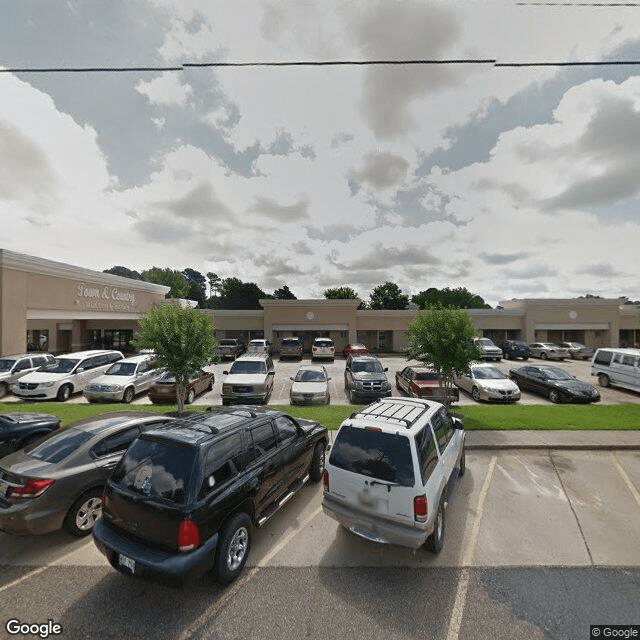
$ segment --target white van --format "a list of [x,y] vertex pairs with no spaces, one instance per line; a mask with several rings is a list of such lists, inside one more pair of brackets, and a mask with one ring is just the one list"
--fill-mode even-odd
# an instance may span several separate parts
[[57,399],[61,401],[67,400],[72,393],[82,391],[91,380],[103,374],[114,362],[123,359],[123,355],[120,351],[112,350],[91,350],[57,356],[54,361],[23,377],[15,384],[12,390],[14,394],[24,399],[40,400],[45,399]]
[[591,375],[598,377],[599,384],[604,387],[616,386],[640,392],[640,349],[630,348],[599,348],[594,355],[591,364]]

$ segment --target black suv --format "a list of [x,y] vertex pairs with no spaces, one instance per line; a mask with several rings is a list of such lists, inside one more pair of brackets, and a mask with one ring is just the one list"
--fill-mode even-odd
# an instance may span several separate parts
[[391,396],[391,386],[385,374],[388,369],[383,367],[378,359],[373,356],[351,356],[347,358],[344,377],[345,389],[350,403],[368,403],[380,398]]
[[250,547],[252,525],[261,526],[310,478],[314,481],[322,479],[328,434],[325,427],[312,420],[296,420],[281,411],[241,406],[233,408],[218,407],[176,421],[170,426],[147,431],[134,441],[106,483],[103,498],[103,515],[94,528],[94,542],[113,567],[125,573],[180,581],[203,574],[212,569],[214,578],[228,584],[242,572]]
[[519,340],[504,340],[501,344],[504,359],[510,359],[521,358],[525,361],[529,359],[531,352],[530,348],[528,344]]

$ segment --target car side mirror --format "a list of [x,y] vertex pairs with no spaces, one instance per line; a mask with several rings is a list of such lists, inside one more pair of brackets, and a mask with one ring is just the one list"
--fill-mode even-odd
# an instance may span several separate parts
[[388,367],[385,367],[384,370],[386,373],[388,371]]
[[292,380],[293,382],[294,378],[293,376],[292,376],[290,376],[290,380]]
[[272,375],[275,376],[275,371],[270,371],[269,370],[268,375]]
[[85,368],[83,367],[79,367],[76,372],[77,373],[81,373],[85,371]]
[[223,370],[223,375],[228,375],[229,373],[229,372],[225,370],[224,372]]
[[329,381],[333,378],[329,377],[328,376],[327,381]]
[[345,369],[346,371],[350,371],[352,369],[348,366],[346,366]]

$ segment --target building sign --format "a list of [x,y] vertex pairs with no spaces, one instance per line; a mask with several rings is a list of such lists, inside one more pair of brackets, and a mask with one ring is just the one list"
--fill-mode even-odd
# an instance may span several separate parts
[[130,312],[135,310],[136,304],[135,292],[111,286],[100,286],[83,282],[79,282],[76,287],[74,305],[85,310],[108,311],[114,312],[121,311]]

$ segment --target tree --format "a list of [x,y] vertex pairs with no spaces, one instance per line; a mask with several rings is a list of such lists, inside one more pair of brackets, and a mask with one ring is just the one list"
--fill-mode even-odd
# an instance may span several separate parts
[[160,268],[155,266],[141,274],[141,279],[144,281],[169,286],[170,290],[166,297],[182,299],[187,298],[189,290],[189,284],[187,280],[181,272],[167,268]]
[[283,287],[274,291],[273,296],[274,299],[293,300],[297,300],[296,296],[292,293],[287,285],[283,285]]
[[451,396],[454,375],[468,370],[470,362],[481,358],[480,352],[473,342],[475,331],[471,318],[466,311],[449,307],[438,306],[418,313],[416,317],[408,326],[407,338],[408,342],[407,359],[428,360],[440,374],[440,389],[447,405]]
[[185,268],[182,272],[182,274],[188,282],[189,288],[186,298],[197,301],[200,308],[205,307],[206,295],[206,278],[199,272],[190,268]]
[[403,294],[397,284],[389,282],[376,286],[370,296],[370,308],[377,310],[401,310],[407,308],[409,301],[408,296]]
[[330,288],[325,290],[324,293],[325,298],[330,299],[358,299],[359,297],[357,293],[351,288],[347,286],[343,286],[336,288]]
[[139,280],[141,279],[141,275],[138,271],[131,270],[123,266],[115,266],[108,269],[103,270],[103,273],[106,273],[122,277]]
[[267,299],[272,297],[263,291],[254,283],[245,283],[234,277],[223,279],[221,284],[220,295],[218,302],[218,308],[223,309],[261,309],[259,299]]
[[432,287],[422,291],[412,297],[412,302],[416,304],[420,309],[425,309],[437,305],[466,309],[482,309],[491,307],[479,295],[473,294],[463,287],[452,289],[446,287],[441,290]]
[[139,319],[140,331],[131,342],[137,349],[153,349],[157,355],[158,366],[166,367],[176,380],[177,388],[178,412],[183,413],[188,380],[191,374],[215,359],[215,349],[218,343],[214,336],[214,329],[212,317],[190,307],[186,309],[175,303],[171,303],[153,307]]

